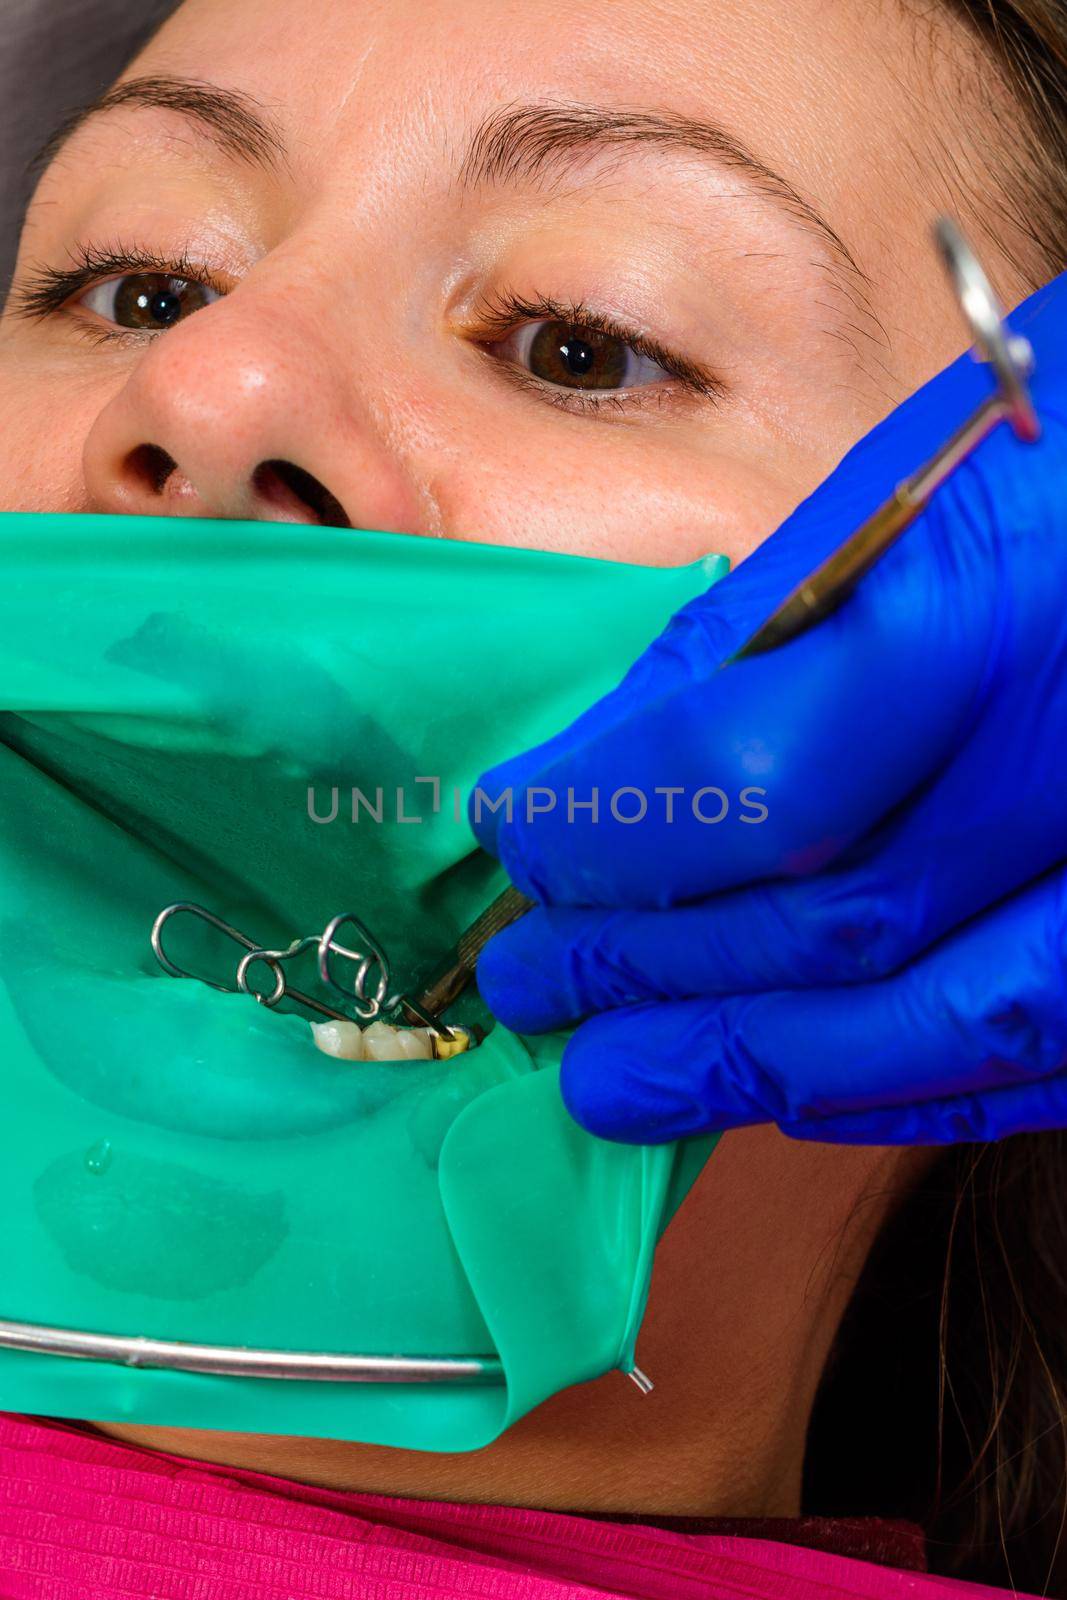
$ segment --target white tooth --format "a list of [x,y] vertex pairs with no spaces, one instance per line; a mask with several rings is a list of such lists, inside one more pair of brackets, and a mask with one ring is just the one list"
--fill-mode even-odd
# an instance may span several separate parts
[[325,1053],[335,1058],[347,1060],[362,1060],[366,1058],[363,1032],[355,1021],[330,1020],[322,1023],[310,1025],[316,1046]]
[[396,1058],[395,1029],[380,1020],[372,1023],[365,1031],[363,1037],[366,1060],[388,1060]]
[[396,1034],[399,1056],[404,1059],[432,1059],[433,1052],[428,1029],[423,1028],[397,1029]]
[[363,1040],[367,1060],[382,1060],[429,1059],[431,1052],[428,1039],[415,1038],[417,1030],[397,1029],[381,1021],[375,1021],[364,1031]]

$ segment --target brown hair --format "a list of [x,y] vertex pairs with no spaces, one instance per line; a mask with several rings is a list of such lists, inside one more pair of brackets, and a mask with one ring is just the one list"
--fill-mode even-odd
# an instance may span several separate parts
[[990,152],[997,194],[993,208],[1029,246],[1029,262],[1019,263],[1034,284],[1056,275],[1067,265],[1067,0],[942,0],[968,26],[986,50],[989,63],[1021,109],[1008,139],[999,138]]
[[1067,1131],[1013,1136],[998,1144],[958,1146],[940,1156],[920,1186],[896,1213],[875,1245],[843,1323],[812,1416],[805,1472],[805,1509],[824,1514],[904,1517],[926,1528],[931,1571],[1067,1597]]

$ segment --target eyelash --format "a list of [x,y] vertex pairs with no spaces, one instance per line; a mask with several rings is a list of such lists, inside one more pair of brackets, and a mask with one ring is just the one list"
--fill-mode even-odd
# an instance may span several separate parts
[[[616,340],[662,367],[688,392],[718,402],[727,394],[724,381],[631,327],[586,305],[539,295],[527,298],[503,289],[484,296],[473,312],[480,347],[499,341],[526,322],[544,320],[557,321],[594,330]],[[10,309],[14,315],[40,321],[63,311],[72,298],[113,277],[144,271],[200,283],[223,295],[230,291],[204,264],[192,261],[184,251],[171,260],[136,246],[111,245],[106,247],[78,246],[70,268],[42,268],[12,294]],[[572,414],[601,413],[609,409],[619,413],[661,405],[675,397],[672,386],[662,383],[600,394],[595,391],[557,389],[510,362],[495,362],[511,383]],[[80,318],[80,334],[98,344],[139,344],[159,334],[104,328]]]
[[[486,294],[472,312],[479,336],[477,342],[484,347],[515,331],[519,324],[539,320],[557,321],[594,330],[618,341],[661,366],[686,390],[717,402],[726,395],[726,383],[698,365],[666,349],[656,341],[611,316],[592,309],[583,302],[574,303],[539,294],[528,299],[506,289]],[[672,398],[670,386],[659,384],[600,394],[595,391],[556,389],[512,363],[496,362],[515,386],[532,391],[560,409],[577,414],[606,411],[624,412],[661,405]]]
[[[136,246],[113,245],[101,248],[80,245],[73,253],[73,264],[65,269],[42,268],[12,294],[11,309],[14,315],[34,320],[42,320],[62,312],[73,297],[109,279],[139,272],[149,272],[202,284],[221,295],[229,293],[229,286],[223,283],[202,263],[192,261],[185,252],[169,259]],[[81,334],[97,344],[140,344],[159,335],[142,333],[131,329],[108,329],[79,318]]]

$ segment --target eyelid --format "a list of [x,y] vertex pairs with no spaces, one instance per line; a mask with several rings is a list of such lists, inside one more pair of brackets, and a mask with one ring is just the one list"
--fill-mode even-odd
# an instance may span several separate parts
[[539,379],[525,369],[505,361],[495,361],[496,370],[508,384],[535,395],[537,399],[567,413],[580,415],[611,412],[622,416],[678,404],[678,382],[649,384],[623,389],[597,390],[573,389],[551,384]]

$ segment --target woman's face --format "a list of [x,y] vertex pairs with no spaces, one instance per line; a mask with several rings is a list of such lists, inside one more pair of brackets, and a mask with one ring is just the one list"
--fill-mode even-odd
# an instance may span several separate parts
[[[668,564],[718,550],[739,561],[824,477],[849,445],[965,342],[928,239],[932,217],[978,183],[957,108],[966,40],[875,0],[366,0],[361,5],[309,5],[306,0],[187,0],[100,111],[81,122],[46,170],[24,228],[13,298],[0,322],[0,508],[309,520]],[[560,1396],[478,1459],[399,1469],[396,1452],[365,1453],[353,1470],[306,1459],[300,1473],[383,1487],[552,1504],[781,1511],[794,1503],[807,1410],[855,1265],[883,1207],[859,1197],[888,1190],[896,1159],[880,1151],[829,1151],[753,1129],[729,1136],[667,1237],[639,1355],[660,1382],[659,1399],[623,1406],[617,1377]],[[863,1223],[844,1254],[832,1244],[856,1214]],[[1024,291],[990,259],[1007,299]]]
[[[189,0],[126,75],[119,103],[83,122],[47,169],[25,225],[12,301],[0,325],[0,507],[344,521],[352,526],[505,543],[666,565],[715,549],[740,560],[826,473],[849,445],[965,342],[928,239],[931,217],[954,197],[937,189],[935,152],[954,138],[941,87],[963,45],[948,28],[929,38],[895,5],[819,0],[537,0],[385,0],[313,8],[293,0]],[[962,183],[968,175],[964,148],[951,150]]]

